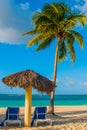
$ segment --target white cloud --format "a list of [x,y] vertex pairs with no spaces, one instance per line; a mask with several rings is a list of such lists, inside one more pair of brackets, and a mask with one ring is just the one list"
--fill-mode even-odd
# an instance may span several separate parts
[[77,0],[79,1],[76,1],[80,3],[77,5],[75,5],[75,8],[79,9],[80,11],[86,13],[87,15],[87,0],[81,0],[83,1]]
[[[6,42],[4,43],[15,44],[19,44],[24,42],[27,41],[25,37],[22,36],[22,32],[20,32],[20,31],[13,28],[7,28],[3,29],[0,29],[0,42],[2,43]],[[9,33],[9,34],[8,35],[8,33]]]
[[41,12],[41,9],[39,9],[35,11],[40,12]]
[[75,83],[75,81],[71,78],[67,76],[66,79],[66,83],[64,84],[69,85],[74,85]]
[[29,4],[28,2],[23,4],[21,3],[18,5],[17,6],[14,2],[14,0],[13,1],[9,0],[0,0],[0,42],[4,42],[12,44],[15,43],[22,43],[27,42],[29,38],[25,37],[22,36],[22,34],[32,28],[31,19],[32,12],[29,8]]
[[56,81],[57,87],[58,85],[61,86],[71,86],[76,84],[77,83],[78,85],[78,82],[77,82],[73,79],[68,76],[64,79],[61,79],[57,78]]
[[83,81],[85,82],[81,82],[80,85],[83,86],[87,87],[87,81]]
[[[19,34],[18,30],[16,30],[12,28],[3,28],[5,29],[0,29],[0,42],[7,42],[8,41],[9,42],[10,41],[11,43],[14,42],[12,43],[16,42],[17,38],[18,40]],[[9,36],[8,34],[9,32]],[[6,34],[8,35],[5,35]],[[15,39],[15,40],[14,41],[14,39]]]
[[58,78],[57,77],[56,82],[58,84],[62,82],[62,81]]
[[29,9],[29,5],[31,5],[27,2],[25,3],[20,3],[20,6],[22,10],[26,10]]
[[66,55],[65,60],[65,61],[69,61],[69,59]]

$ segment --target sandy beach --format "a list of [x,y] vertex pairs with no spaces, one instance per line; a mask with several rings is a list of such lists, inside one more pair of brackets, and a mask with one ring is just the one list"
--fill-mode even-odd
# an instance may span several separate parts
[[[22,120],[22,126],[20,127],[17,125],[13,125],[15,126],[10,125],[5,127],[0,127],[0,130],[87,130],[87,106],[55,106],[55,114],[57,115],[53,116],[49,114],[46,115],[48,116],[46,117],[51,118],[52,122],[52,125],[49,124],[49,122],[43,122],[39,123],[38,121],[38,125],[37,127],[33,126],[34,127],[28,128],[23,126],[24,112],[24,108],[20,108],[20,117]],[[5,114],[6,108],[0,108],[0,121],[3,120]],[[34,107],[32,107],[32,114],[33,116]]]

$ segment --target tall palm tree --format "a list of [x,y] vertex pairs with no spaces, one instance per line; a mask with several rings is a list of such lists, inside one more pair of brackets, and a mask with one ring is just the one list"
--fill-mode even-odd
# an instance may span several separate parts
[[[73,63],[74,63],[75,59],[75,52],[73,44],[74,46],[75,41],[82,47],[80,48],[84,48],[84,45],[83,38],[79,32],[75,31],[75,27],[79,26],[78,22],[79,23],[83,26],[85,26],[86,25],[87,17],[85,14],[78,12],[73,12],[69,6],[67,4],[63,3],[53,3],[49,4],[45,4],[42,9],[41,12],[35,12],[32,17],[32,18],[34,25],[34,29],[27,32],[23,35],[34,35],[34,38],[30,39],[28,43],[28,47],[38,44],[37,45],[36,51],[47,48],[52,42],[55,38],[59,40],[57,41],[56,46],[55,56],[54,67],[54,72],[53,81],[56,85],[57,69],[59,60],[64,60],[67,54],[68,53],[69,53]],[[51,93],[50,108],[50,112],[53,113],[54,113],[54,100],[55,90]]]

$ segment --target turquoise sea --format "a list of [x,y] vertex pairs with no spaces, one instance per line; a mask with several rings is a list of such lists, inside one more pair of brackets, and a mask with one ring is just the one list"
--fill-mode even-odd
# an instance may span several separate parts
[[[87,105],[87,95],[56,95],[55,98],[55,105],[65,105],[65,106],[71,105],[75,106],[73,105]],[[24,100],[25,102],[25,96],[23,95],[16,95],[4,94],[0,94],[0,107],[16,106],[20,106],[21,107],[25,105],[24,102],[25,104]],[[32,98],[32,106],[45,106],[49,105],[50,101],[50,97],[46,95],[33,95]]]

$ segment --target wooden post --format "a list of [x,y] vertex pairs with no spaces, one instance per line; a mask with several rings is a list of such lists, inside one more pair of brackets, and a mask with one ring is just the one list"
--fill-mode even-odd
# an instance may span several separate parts
[[31,111],[32,97],[32,87],[30,86],[28,87],[26,87],[26,91],[25,100],[25,111],[24,124],[26,127],[30,127],[31,125]]

